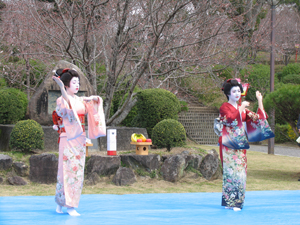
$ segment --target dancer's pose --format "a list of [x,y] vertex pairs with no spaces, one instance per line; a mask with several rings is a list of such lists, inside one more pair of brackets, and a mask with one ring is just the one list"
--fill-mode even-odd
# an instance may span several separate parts
[[[258,90],[256,93],[256,99],[257,97],[259,107],[257,113],[252,112],[245,107],[249,107],[249,102],[243,101],[240,106],[237,103],[241,97],[243,90],[242,86],[236,79],[230,79],[225,81],[222,89],[228,100],[228,102],[223,103],[220,108],[221,136],[219,140],[220,148],[220,156],[223,166],[223,177],[222,200],[222,205],[229,209],[233,209],[237,211],[243,208],[246,186],[247,166],[246,149],[249,149],[249,142],[256,142],[275,137],[269,126],[266,114],[263,107],[262,96]],[[245,127],[243,124],[245,121]]]
[[62,207],[67,207],[67,212],[72,216],[77,216],[81,215],[74,209],[78,207],[84,179],[85,153],[86,137],[84,120],[87,113],[88,115],[88,132],[90,140],[106,135],[106,130],[103,109],[103,104],[102,100],[99,96],[83,97],[75,96],[79,89],[79,75],[75,70],[65,69],[58,69],[53,77],[54,81],[59,85],[62,95],[56,102],[57,103],[56,112],[62,121],[57,125],[52,126],[56,130],[61,128],[59,143],[59,157],[57,181],[55,200],[58,205],[56,211],[58,213],[63,213]]

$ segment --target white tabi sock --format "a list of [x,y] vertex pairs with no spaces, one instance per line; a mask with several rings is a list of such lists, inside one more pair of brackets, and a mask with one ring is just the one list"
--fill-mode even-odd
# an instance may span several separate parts
[[79,212],[78,214],[77,211],[73,208],[67,208],[67,211],[70,216],[80,216]]
[[56,212],[59,213],[63,213],[62,208],[62,206],[58,205],[57,204]]
[[233,210],[236,211],[241,211],[241,209],[237,207],[233,207]]

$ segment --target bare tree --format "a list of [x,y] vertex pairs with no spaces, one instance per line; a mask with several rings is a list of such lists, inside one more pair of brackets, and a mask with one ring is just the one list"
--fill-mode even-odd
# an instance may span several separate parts
[[[124,119],[136,101],[134,89],[137,85],[143,88],[159,88],[171,83],[180,89],[180,80],[185,77],[198,76],[208,72],[213,79],[219,80],[214,71],[214,65],[221,64],[227,66],[241,61],[240,55],[236,55],[236,51],[243,42],[236,37],[236,32],[231,29],[234,24],[227,16],[232,10],[226,0],[216,0],[204,2],[201,6],[190,0],[110,0],[105,1],[93,0],[83,0],[73,1],[55,0],[54,4],[37,1],[16,1],[12,4],[18,5],[18,11],[13,13],[26,15],[26,20],[31,21],[30,28],[26,29],[34,34],[31,39],[24,39],[24,43],[30,43],[31,48],[24,48],[24,54],[31,57],[48,58],[51,62],[61,58],[67,58],[82,68],[98,93],[104,97],[104,107],[107,123],[111,125],[118,124]],[[113,98],[116,92],[123,92],[123,98],[116,112],[110,118],[110,112]],[[100,72],[99,67],[104,65],[105,71]]]

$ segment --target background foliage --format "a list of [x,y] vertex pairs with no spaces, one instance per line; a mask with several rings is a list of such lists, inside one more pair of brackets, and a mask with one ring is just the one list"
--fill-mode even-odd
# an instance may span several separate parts
[[170,119],[165,119],[158,123],[157,123],[153,129],[152,136],[152,140],[153,144],[157,146],[159,148],[167,148],[167,151],[170,151],[172,147],[182,146],[185,144],[186,138],[186,132],[182,124],[177,121],[178,120]]
[[43,150],[44,148],[44,133],[42,128],[40,124],[33,120],[22,120],[24,121],[19,121],[14,127],[11,133],[10,142],[10,147],[25,152],[30,152],[37,149]]
[[27,109],[28,101],[25,93],[17,89],[11,88],[2,88],[4,89],[0,89],[0,124],[14,124],[24,117]]
[[138,127],[142,127],[146,128],[149,136],[151,137],[153,127],[159,122],[165,119],[173,119],[178,120],[178,113],[180,112],[181,108],[180,102],[174,94],[166,90],[162,89],[145,89],[147,90],[140,91],[137,96],[138,100],[136,105],[137,107],[138,114],[133,120],[132,125]]

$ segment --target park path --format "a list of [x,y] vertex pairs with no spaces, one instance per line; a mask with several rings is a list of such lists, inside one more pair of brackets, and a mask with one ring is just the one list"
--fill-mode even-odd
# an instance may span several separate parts
[[[277,145],[275,144],[274,150],[274,154],[277,155],[281,155],[295,157],[300,157],[300,147],[296,146],[294,147],[281,145]],[[256,145],[250,144],[250,151],[255,151],[259,152],[268,153],[268,145]],[[213,145],[217,148],[219,148],[220,147]]]

